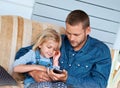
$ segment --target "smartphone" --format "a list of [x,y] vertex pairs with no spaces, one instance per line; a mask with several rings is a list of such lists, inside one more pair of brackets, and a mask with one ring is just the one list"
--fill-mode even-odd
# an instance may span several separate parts
[[57,69],[53,69],[53,72],[57,74],[60,74],[64,71]]

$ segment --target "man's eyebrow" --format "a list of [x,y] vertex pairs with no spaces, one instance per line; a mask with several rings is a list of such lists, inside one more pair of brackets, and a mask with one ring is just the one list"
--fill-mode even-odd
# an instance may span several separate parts
[[[81,33],[77,34],[79,33],[73,33],[73,36],[74,35],[79,35],[83,33]],[[71,33],[67,31],[65,31],[69,34],[72,34],[72,33]]]

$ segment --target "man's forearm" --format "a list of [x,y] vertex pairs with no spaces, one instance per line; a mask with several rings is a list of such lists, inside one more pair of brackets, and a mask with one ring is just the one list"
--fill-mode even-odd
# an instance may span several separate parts
[[28,72],[29,75],[37,82],[50,81],[51,81],[50,77],[48,76],[47,72],[43,71],[36,70]]

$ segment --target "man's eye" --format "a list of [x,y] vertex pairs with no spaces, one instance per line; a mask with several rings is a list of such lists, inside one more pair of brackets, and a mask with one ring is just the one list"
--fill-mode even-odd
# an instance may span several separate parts
[[72,35],[69,33],[67,33],[67,35]]
[[69,35],[70,35],[70,33],[66,31],[66,34]]
[[79,34],[74,34],[74,36],[79,36]]
[[50,46],[46,47],[50,49],[51,47]]

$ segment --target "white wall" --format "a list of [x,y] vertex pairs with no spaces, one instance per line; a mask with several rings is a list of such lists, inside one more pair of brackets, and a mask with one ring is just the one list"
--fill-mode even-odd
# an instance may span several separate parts
[[119,28],[119,32],[118,30],[117,35],[114,43],[114,47],[112,48],[119,50],[120,50],[120,26]]
[[63,26],[65,26],[65,24],[64,22],[69,12],[75,9],[81,9],[88,13],[88,14],[90,17],[91,26],[92,30],[91,35],[92,36],[99,39],[104,42],[110,47],[113,47],[114,41],[115,43],[117,33],[119,28],[120,22],[120,0],[63,0],[65,1],[61,0],[0,0],[0,15],[16,15],[21,16],[25,18],[31,19],[43,22],[47,22]]
[[34,0],[0,0],[0,15],[14,15],[21,16],[25,18],[31,19],[32,12],[34,3]]
[[48,22],[59,25],[65,26],[65,24],[64,22],[69,12],[75,9],[81,9],[88,13],[88,14],[90,17],[91,26],[92,30],[91,35],[92,36],[99,39],[105,43],[110,47],[113,47],[114,42],[116,37],[116,33],[117,33],[120,22],[120,4],[119,6],[120,0],[91,0],[63,0],[35,0],[35,5],[33,9],[32,19],[35,20],[44,22]]

